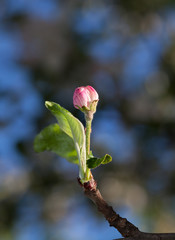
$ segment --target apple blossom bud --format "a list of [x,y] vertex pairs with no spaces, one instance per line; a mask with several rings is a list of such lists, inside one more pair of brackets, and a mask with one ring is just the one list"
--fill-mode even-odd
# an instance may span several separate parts
[[88,93],[86,87],[78,87],[77,89],[76,87],[73,97],[73,101],[74,107],[78,109],[83,107],[87,107],[88,101],[90,101],[90,98]]
[[79,109],[86,114],[85,115],[86,120],[91,120],[93,119],[93,115],[96,111],[96,108],[99,98],[98,94],[94,88],[90,86],[84,86],[76,88],[73,97],[73,103],[75,108]]
[[78,108],[83,108],[83,107],[87,109],[85,110],[90,110],[90,107],[93,102],[94,101],[98,101],[99,99],[98,94],[94,88],[90,86],[86,86],[86,87],[83,86],[81,87],[76,88],[76,89],[73,96],[73,103],[75,108],[80,109]]
[[96,91],[92,86],[86,86],[86,88],[89,92],[90,98],[91,98],[91,102],[96,101],[100,100],[99,99],[98,93]]

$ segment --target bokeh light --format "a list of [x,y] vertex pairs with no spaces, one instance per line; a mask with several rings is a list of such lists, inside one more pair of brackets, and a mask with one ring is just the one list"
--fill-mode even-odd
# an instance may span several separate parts
[[175,232],[175,130],[175,10],[174,1],[166,0],[158,1],[144,0],[140,5],[140,1],[87,1],[77,0],[73,1],[51,0],[1,0],[0,5],[0,186],[0,239],[7,240],[63,240],[114,239],[121,236],[118,232],[110,227],[90,201],[86,199],[77,183],[78,167],[55,155],[47,152],[36,154],[33,149],[33,140],[36,134],[44,127],[56,121],[44,107],[44,101],[48,100],[57,102],[70,111],[84,123],[83,115],[73,107],[72,98],[75,88],[84,85],[91,85],[98,91],[100,99],[93,123],[92,136],[92,150],[94,155],[101,156],[106,153],[112,154],[113,162],[93,171],[99,187],[107,201],[112,204],[119,214],[135,224],[143,231],[162,232]]

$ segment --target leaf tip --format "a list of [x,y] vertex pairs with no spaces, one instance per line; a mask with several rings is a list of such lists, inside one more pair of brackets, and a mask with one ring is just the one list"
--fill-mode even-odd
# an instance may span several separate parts
[[45,101],[45,105],[47,108],[52,107],[52,102],[48,101]]

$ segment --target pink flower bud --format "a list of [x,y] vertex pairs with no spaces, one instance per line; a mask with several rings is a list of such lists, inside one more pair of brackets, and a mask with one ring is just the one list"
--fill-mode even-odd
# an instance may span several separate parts
[[90,86],[86,86],[86,87],[83,86],[81,87],[76,88],[73,96],[73,101],[74,107],[78,109],[79,108],[85,107],[89,109],[90,109],[90,106],[93,101],[98,101],[99,99],[98,94],[94,88]]

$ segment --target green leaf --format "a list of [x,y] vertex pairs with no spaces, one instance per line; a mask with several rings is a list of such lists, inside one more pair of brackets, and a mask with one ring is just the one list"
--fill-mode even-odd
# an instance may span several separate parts
[[110,155],[106,154],[105,156],[101,158],[97,158],[93,157],[87,160],[87,164],[88,168],[93,169],[91,168],[95,168],[102,164],[106,164],[112,161],[112,157]]
[[53,102],[46,101],[45,105],[57,119],[58,123],[60,127],[64,132],[75,140],[81,146],[85,141],[85,137],[84,128],[81,122],[76,118],[67,110],[62,107],[58,104]]
[[53,102],[46,101],[45,105],[57,119],[59,125],[62,131],[63,131],[73,139],[75,146],[76,152],[77,150],[77,155],[79,160],[80,172],[80,178],[84,179],[84,175],[86,171],[86,157],[85,138],[85,133],[84,128],[81,122],[76,118],[67,110],[62,107],[58,104]]
[[94,158],[94,157],[91,150],[90,151],[87,157],[88,159],[93,158]]
[[34,148],[36,152],[41,152],[47,150],[47,151],[51,151],[73,163],[78,164],[78,158],[74,143],[72,138],[70,137],[65,133],[61,130],[58,124],[54,124],[50,125],[44,129],[35,137],[34,144]]

